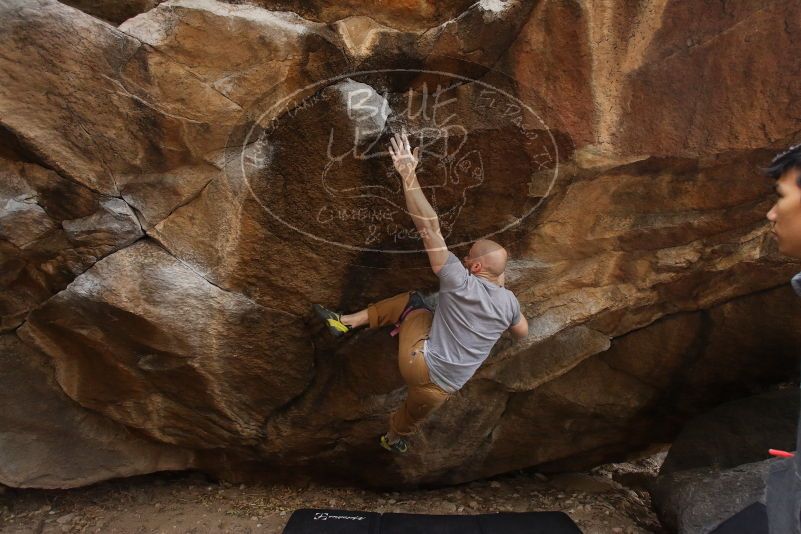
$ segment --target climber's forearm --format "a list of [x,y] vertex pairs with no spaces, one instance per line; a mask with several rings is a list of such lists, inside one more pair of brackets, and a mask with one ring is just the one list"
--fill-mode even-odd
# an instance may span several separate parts
[[404,186],[405,196],[408,210],[418,231],[425,229],[431,231],[437,231],[439,228],[439,222],[437,214],[426,198],[420,186],[415,173],[413,172],[408,176],[402,178]]

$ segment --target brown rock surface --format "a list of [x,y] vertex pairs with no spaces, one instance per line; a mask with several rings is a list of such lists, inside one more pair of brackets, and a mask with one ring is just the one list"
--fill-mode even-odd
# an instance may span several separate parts
[[0,341],[0,454],[3,458],[0,468],[0,483],[14,487],[67,488],[85,485],[110,478],[127,476],[154,471],[184,469],[193,466],[194,454],[190,451],[152,442],[109,420],[78,405],[65,396],[53,378],[53,371],[47,357],[24,344],[15,335],[1,335]]
[[215,287],[151,241],[143,240],[98,262],[63,291],[32,312],[17,334],[53,357],[58,380],[66,394],[83,405],[139,430],[156,440],[201,449],[241,446],[258,443],[263,437],[262,426],[271,413],[300,393],[310,378],[313,365],[311,345],[298,319],[288,312],[263,308],[245,297]]
[[29,311],[64,287],[101,257],[130,244],[144,235],[131,207],[121,199],[99,193],[36,164],[0,158],[0,236],[0,265],[3,273],[0,279],[0,331],[8,331],[19,326]]
[[165,0],[66,0],[63,3],[74,7],[94,16],[118,25],[126,20],[151,9]]
[[[255,0],[253,4],[259,5],[267,9],[292,11],[312,20],[330,23],[352,16],[364,16],[369,17],[384,25],[403,30],[422,30],[445,22],[458,16],[476,2],[472,0],[453,0],[439,1],[429,0],[417,1],[401,0],[390,3],[379,0]],[[235,0],[230,3],[241,3]],[[490,2],[480,2],[485,4]]]
[[[583,469],[673,435],[683,420],[719,402],[755,392],[790,377],[800,309],[786,282],[800,266],[778,256],[766,230],[772,184],[757,173],[775,151],[801,131],[799,115],[788,106],[800,100],[797,55],[783,40],[798,22],[799,6],[772,1],[760,8],[680,2],[448,2],[407,17],[411,5],[305,3],[299,14],[207,0],[171,0],[126,21],[118,28],[56,1],[0,3],[0,171],[0,247],[3,327],[51,358],[59,385],[73,401],[158,442],[198,451],[203,468],[232,478],[297,471],[316,476],[350,477],[378,486],[461,482],[524,467]],[[409,288],[437,289],[385,150],[388,136],[403,126],[426,148],[419,174],[457,256],[478,236],[493,236],[511,251],[506,283],[518,296],[532,328],[529,337],[514,344],[505,336],[471,382],[424,424],[404,459],[389,457],[375,442],[405,392],[396,365],[396,340],[385,331],[359,331],[338,345],[326,337],[309,313],[312,302],[350,311]],[[367,74],[351,72],[366,68],[407,70]]]
[[[120,31],[152,47],[185,67],[205,84],[244,108],[249,108],[257,98],[275,102],[287,96],[283,91],[289,91],[345,71],[348,67],[347,58],[339,47],[336,33],[325,24],[311,22],[291,12],[271,11],[248,5],[231,5],[213,0],[173,0],[119,25]],[[206,40],[214,34],[215,46],[210,48]]]
[[[475,3],[475,0],[461,0],[441,1],[427,0],[422,2],[403,0],[389,4],[380,0],[320,0],[316,1],[302,0],[224,0],[231,5],[253,5],[268,10],[279,12],[293,12],[313,21],[321,23],[331,23],[353,16],[370,18],[382,25],[406,31],[422,31],[459,16],[462,12]],[[164,2],[166,0],[68,0],[63,2],[100,18],[119,24]],[[486,5],[494,2],[481,2]]]
[[801,67],[801,62],[790,41],[801,25],[797,3],[779,1],[727,3],[685,2],[674,0],[620,2],[539,1],[507,57],[504,66],[525,88],[526,100],[548,103],[549,124],[563,123],[577,144],[621,156],[636,155],[685,156],[713,155],[728,150],[753,149],[770,145],[799,130],[797,107],[798,91],[789,80]]

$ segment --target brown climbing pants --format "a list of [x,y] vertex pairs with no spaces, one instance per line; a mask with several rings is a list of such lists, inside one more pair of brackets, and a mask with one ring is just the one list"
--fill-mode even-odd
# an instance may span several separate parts
[[[451,395],[432,382],[429,375],[429,370],[423,355],[423,343],[429,336],[433,315],[428,309],[417,309],[410,312],[401,323],[399,333],[399,348],[398,361],[401,374],[408,387],[408,394],[402,406],[390,416],[390,429],[398,435],[408,435],[415,431],[417,423],[425,418],[432,411],[448,399]],[[407,306],[412,291],[408,291],[368,305],[369,328],[375,328],[395,324]]]

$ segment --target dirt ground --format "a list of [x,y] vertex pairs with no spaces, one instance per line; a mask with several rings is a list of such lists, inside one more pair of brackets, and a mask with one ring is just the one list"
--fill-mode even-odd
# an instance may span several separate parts
[[377,492],[351,487],[335,487],[311,484],[305,487],[269,484],[235,485],[210,479],[200,473],[164,473],[110,481],[83,488],[70,490],[19,490],[0,487],[0,533],[112,533],[129,534],[160,533],[281,533],[293,510],[301,508],[332,508],[356,511],[398,512],[440,514],[468,514],[507,511],[564,511],[588,534],[620,534],[663,533],[643,484],[655,475],[665,456],[664,451],[634,461],[600,466],[588,472],[545,476],[536,472],[522,471],[472,483],[444,488],[398,492]]

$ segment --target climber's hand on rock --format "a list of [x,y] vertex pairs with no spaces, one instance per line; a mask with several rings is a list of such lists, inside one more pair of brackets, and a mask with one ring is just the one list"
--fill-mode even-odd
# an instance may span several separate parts
[[405,130],[401,134],[395,133],[392,139],[390,138],[391,147],[388,149],[393,160],[394,167],[404,180],[411,178],[419,162],[419,146],[412,151]]

